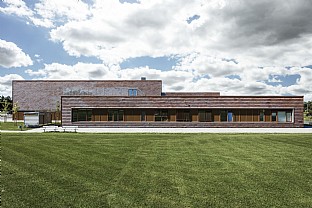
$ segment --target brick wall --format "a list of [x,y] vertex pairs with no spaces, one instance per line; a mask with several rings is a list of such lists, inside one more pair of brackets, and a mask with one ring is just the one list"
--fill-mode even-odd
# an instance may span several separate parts
[[104,96],[128,96],[128,89],[130,88],[137,89],[138,96],[160,96],[162,89],[162,82],[159,80],[136,80],[114,81],[21,81],[17,80],[12,82],[12,92],[13,102],[18,102],[20,111],[55,111],[57,101],[61,102],[61,95],[75,95]]

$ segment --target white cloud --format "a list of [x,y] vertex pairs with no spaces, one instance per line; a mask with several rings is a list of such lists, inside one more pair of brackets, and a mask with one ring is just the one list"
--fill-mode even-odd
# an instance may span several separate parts
[[0,11],[7,14],[14,14],[20,16],[31,16],[33,15],[33,11],[27,7],[25,2],[21,0],[3,0],[3,4],[4,3],[8,6],[6,7],[0,7]]
[[29,21],[33,23],[34,25],[44,27],[53,27],[53,23],[50,20],[41,18],[40,17],[36,17],[36,13],[28,7],[24,1],[20,0],[3,0],[3,2],[8,6],[4,7],[0,7],[0,12],[10,15],[15,15],[24,18],[26,18],[26,24],[29,24]]
[[44,79],[67,80],[84,80],[109,79],[117,79],[118,77],[116,72],[119,70],[119,67],[112,67],[108,68],[108,67],[102,64],[94,64],[82,63],[78,63],[72,66],[63,64],[55,63],[50,64],[45,64],[44,68],[37,71],[34,71],[30,69],[24,71],[35,79]]
[[[71,21],[50,31],[52,40],[61,42],[68,53],[75,56],[85,55],[98,57],[106,63],[116,64],[130,57],[149,56],[155,57],[160,56],[169,56],[173,54],[188,54],[193,53],[208,54],[212,56],[225,57],[246,63],[261,66],[282,65],[286,63],[290,66],[310,63],[312,40],[312,15],[307,8],[312,8],[311,2],[306,0],[300,0],[294,4],[279,0],[274,2],[265,0],[253,3],[249,1],[207,1],[201,0],[186,2],[172,0],[168,1],[152,1],[144,0],[137,4],[124,4],[112,0],[108,1],[95,1],[93,5],[89,10],[91,14],[89,18],[82,21]],[[197,14],[200,18],[188,24],[186,20]],[[286,12],[293,15],[285,15]]]
[[26,54],[14,43],[5,41],[0,39],[0,66],[7,68],[13,67],[17,67],[24,66],[32,65],[33,63],[30,57]]
[[[21,8],[21,16],[27,17],[29,21],[38,26],[53,27],[50,31],[51,40],[62,44],[64,49],[69,55],[78,57],[82,56],[97,57],[105,64],[89,64],[81,63],[71,66],[54,63],[46,64],[44,68],[39,70],[27,70],[27,73],[35,78],[56,79],[138,79],[142,76],[152,79],[160,79],[164,81],[165,91],[177,90],[198,91],[219,91],[223,94],[242,94],[246,95],[259,94],[293,94],[298,95],[305,94],[310,100],[312,92],[311,85],[312,70],[303,66],[312,65],[312,2],[308,0],[287,1],[281,0],[263,0],[259,1],[239,0],[196,0],[192,1],[162,0],[157,1],[147,0],[138,1],[134,4],[126,3],[121,3],[117,0],[93,0],[89,5],[83,1],[71,0],[67,1],[59,0],[54,1],[42,0],[35,4],[32,11],[22,0],[4,0],[8,7],[0,9],[4,13],[18,15],[17,8]],[[158,57],[171,56],[180,57],[179,63],[169,71],[156,70],[151,67],[144,67],[129,69],[120,69],[119,64],[127,59],[143,56]],[[285,86],[279,77],[287,75],[299,75],[298,80],[290,86]],[[186,21],[195,16],[199,17],[190,22]],[[271,82],[274,86],[267,84]]]
[[73,20],[77,20],[77,21],[86,19],[90,14],[90,12],[88,4],[84,3],[83,1],[71,0],[52,0],[54,1],[48,0],[41,0],[40,2],[35,4],[35,8],[34,10],[38,16],[39,15],[42,19],[48,20],[55,23],[60,23],[69,21]]
[[8,96],[12,96],[12,80],[24,80],[24,78],[17,74],[8,74],[10,75],[0,76],[0,89],[1,95]]
[[52,0],[54,1],[46,0],[41,0],[34,5],[34,9],[29,8],[25,2],[21,0],[3,0],[7,7],[0,7],[0,12],[10,15],[16,15],[20,17],[26,18],[26,24],[30,24],[30,22],[36,26],[51,28],[59,24],[64,23],[68,21],[75,20],[83,20],[87,18],[90,14],[89,8],[88,4],[84,3],[83,1],[71,0],[65,0],[67,1],[59,0]]
[[[176,69],[165,71],[149,68],[148,66],[144,67],[121,69],[117,64],[110,67],[100,64],[79,63],[72,66],[53,63],[48,65],[38,71],[26,70],[27,73],[35,79],[54,79],[71,80],[75,79],[80,80],[113,80],[117,79],[122,80],[135,80],[145,77],[149,80],[163,80],[163,92],[180,91],[185,91],[190,92],[195,91],[199,92],[208,91],[221,92],[221,95],[286,95],[290,94],[297,95],[306,95],[305,100],[312,99],[312,86],[309,84],[312,83],[312,69],[307,68],[295,67],[291,68],[271,67],[261,69],[257,68],[251,69],[249,74],[246,75],[241,72],[236,75],[242,79],[219,76],[211,78],[203,76],[204,75],[195,70],[178,70]],[[279,85],[273,86],[266,83],[272,81],[272,77],[283,76],[287,75],[299,75],[300,77],[294,85],[286,86]],[[257,74],[260,76],[251,76]],[[228,65],[226,61],[224,65]],[[258,70],[262,73],[257,73]]]

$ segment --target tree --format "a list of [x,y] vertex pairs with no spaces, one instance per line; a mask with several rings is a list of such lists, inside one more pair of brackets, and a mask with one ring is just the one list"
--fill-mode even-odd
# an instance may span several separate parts
[[13,115],[13,119],[15,124],[17,124],[17,120],[16,117],[19,110],[18,102],[14,102],[16,103],[13,103],[13,109],[12,107]]
[[304,102],[304,111],[307,116],[312,116],[312,101],[307,101],[309,102]]
[[6,113],[11,111],[12,109],[12,100],[10,96],[4,97],[3,94],[0,98],[0,111],[4,111]]

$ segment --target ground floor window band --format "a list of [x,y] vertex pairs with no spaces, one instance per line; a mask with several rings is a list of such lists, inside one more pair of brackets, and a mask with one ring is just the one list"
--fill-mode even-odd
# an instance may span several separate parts
[[127,122],[125,121],[134,122],[266,122],[289,123],[294,122],[293,109],[113,109],[97,108],[93,109],[77,108],[73,108],[71,114],[72,122],[83,122],[87,121],[94,122]]

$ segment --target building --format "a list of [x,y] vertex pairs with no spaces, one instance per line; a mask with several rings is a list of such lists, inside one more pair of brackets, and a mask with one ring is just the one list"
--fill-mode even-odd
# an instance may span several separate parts
[[[303,96],[221,96],[219,92],[162,92],[162,80],[142,80],[102,81],[26,81],[14,80],[12,84],[12,92],[13,102],[18,102],[19,110],[18,117],[22,116],[24,112],[51,112],[55,118],[58,117],[62,120],[62,125],[76,125],[82,127],[187,127],[260,127],[264,128],[273,127],[303,127]],[[57,112],[57,106],[60,106],[60,113]]]

